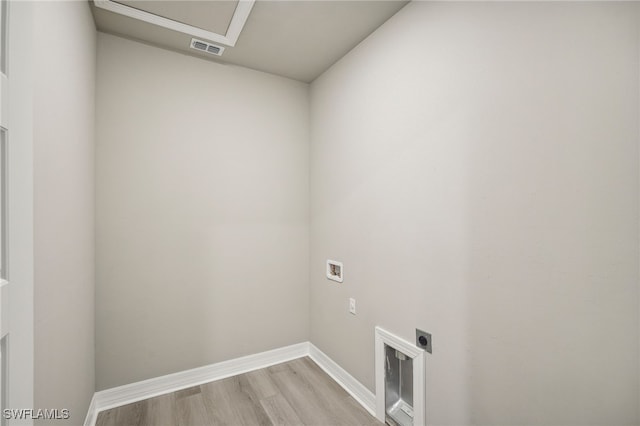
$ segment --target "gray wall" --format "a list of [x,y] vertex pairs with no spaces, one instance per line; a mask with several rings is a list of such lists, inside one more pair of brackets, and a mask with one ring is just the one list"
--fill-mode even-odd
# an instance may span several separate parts
[[97,128],[97,281],[96,286],[97,390],[305,341],[308,335],[308,85],[246,69],[209,62],[100,33],[98,40]]
[[72,418],[55,423],[77,425],[83,423],[94,388],[94,150],[95,128],[94,124],[96,45],[96,32],[88,4],[84,2],[47,1],[34,3],[34,45],[36,49],[34,68],[37,72],[34,90],[34,294],[35,408],[68,408]]
[[[638,144],[639,58],[637,5],[626,3],[448,3],[412,2],[311,85],[311,173],[310,340],[372,390],[374,386],[374,326],[379,325],[411,341],[416,327],[433,332],[434,352],[427,357],[427,411],[430,424],[638,424]],[[326,280],[323,265],[327,257],[345,262],[344,284]],[[348,314],[348,297],[357,299],[358,316]]]

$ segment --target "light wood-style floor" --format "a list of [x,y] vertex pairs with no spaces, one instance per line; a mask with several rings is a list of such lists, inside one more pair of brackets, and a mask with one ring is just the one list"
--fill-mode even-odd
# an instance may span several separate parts
[[274,425],[381,425],[335,382],[309,358],[305,357],[263,369],[168,394],[101,412],[98,417],[96,426],[143,426]]

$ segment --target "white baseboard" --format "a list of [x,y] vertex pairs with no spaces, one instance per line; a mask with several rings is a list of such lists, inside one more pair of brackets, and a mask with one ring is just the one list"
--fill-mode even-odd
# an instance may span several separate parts
[[373,416],[376,417],[376,398],[374,394],[324,353],[313,344],[309,342],[309,357],[340,385]]
[[205,366],[104,390],[95,393],[83,426],[94,426],[99,412],[112,408],[120,406],[209,382],[241,374],[309,355],[309,342],[304,342],[297,344],[272,350]]
[[84,422],[84,426],[93,426],[96,424],[98,411],[96,405],[96,394],[94,393],[91,400],[90,405],[88,409],[87,415]]
[[339,384],[370,413],[375,417],[375,395],[310,342],[305,342],[293,345],[180,372],[125,385],[96,392],[93,397],[83,426],[95,426],[99,412],[109,409],[183,389],[241,374],[306,356],[308,356]]

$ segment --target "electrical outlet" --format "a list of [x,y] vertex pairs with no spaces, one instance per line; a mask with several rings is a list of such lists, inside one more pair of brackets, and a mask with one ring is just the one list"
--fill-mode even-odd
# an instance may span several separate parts
[[429,353],[432,353],[432,338],[431,334],[426,332],[422,330],[416,329],[416,346],[424,350]]
[[356,302],[354,298],[350,298],[349,301],[349,312],[354,315],[356,315]]

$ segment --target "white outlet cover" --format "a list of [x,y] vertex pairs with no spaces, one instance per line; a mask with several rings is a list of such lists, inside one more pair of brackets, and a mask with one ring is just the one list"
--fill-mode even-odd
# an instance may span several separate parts
[[328,279],[331,280],[342,283],[344,275],[344,268],[342,263],[337,261],[332,260],[328,259],[326,265],[326,274]]
[[349,301],[349,312],[354,315],[356,315],[356,302],[354,298],[350,298]]

